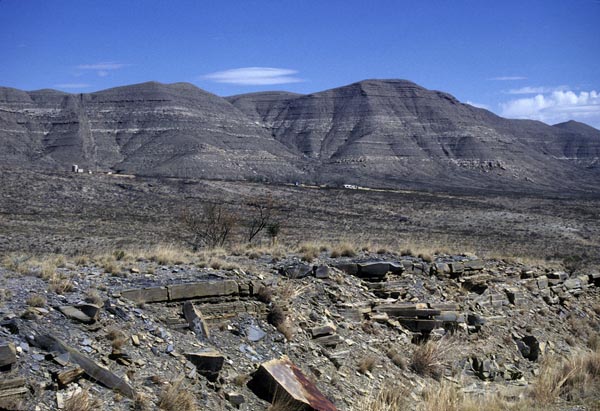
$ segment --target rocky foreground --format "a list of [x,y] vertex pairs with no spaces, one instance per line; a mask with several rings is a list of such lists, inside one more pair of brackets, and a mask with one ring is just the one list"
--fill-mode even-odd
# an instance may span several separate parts
[[[94,409],[237,410],[306,410],[465,409],[467,402],[477,407],[504,403],[504,409],[592,409],[597,404],[600,375],[600,273],[589,271],[568,273],[559,267],[526,266],[517,262],[479,259],[472,255],[419,255],[378,250],[333,249],[311,245],[294,252],[272,249],[217,250],[191,255],[164,248],[142,253],[118,251],[111,255],[66,259],[58,255],[39,259],[16,255],[7,256],[0,271],[0,409],[15,410]],[[585,357],[585,361],[559,378],[564,366]],[[558,375],[553,384],[548,377]]]

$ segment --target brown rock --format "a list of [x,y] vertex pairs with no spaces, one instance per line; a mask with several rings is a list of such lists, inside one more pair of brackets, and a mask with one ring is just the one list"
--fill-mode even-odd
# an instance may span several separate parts
[[274,359],[262,364],[247,385],[257,396],[266,401],[273,402],[276,393],[286,405],[291,409],[297,409],[305,411],[337,411],[336,406],[320,392],[316,386],[304,375],[302,371],[291,362],[288,358],[284,356],[280,359]]

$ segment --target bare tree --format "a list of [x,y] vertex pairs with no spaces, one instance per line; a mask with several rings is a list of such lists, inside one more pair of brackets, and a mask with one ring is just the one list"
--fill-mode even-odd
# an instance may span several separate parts
[[252,198],[247,204],[249,208],[249,219],[246,224],[246,238],[248,242],[252,242],[254,238],[272,223],[274,211],[274,202],[272,196],[268,194],[268,196]]
[[203,245],[211,247],[223,246],[231,234],[239,220],[238,216],[234,213],[226,209],[224,205],[220,203],[207,203],[202,206],[202,213],[193,212],[187,209],[181,213],[181,223],[190,236],[190,242],[194,249],[197,249]]

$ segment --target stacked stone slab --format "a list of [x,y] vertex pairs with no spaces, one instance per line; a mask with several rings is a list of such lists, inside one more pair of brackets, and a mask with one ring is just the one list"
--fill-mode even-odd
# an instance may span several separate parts
[[383,313],[396,320],[405,327],[414,332],[428,333],[437,328],[443,328],[447,330],[453,330],[457,328],[459,324],[465,323],[465,318],[464,314],[458,312],[459,308],[457,304],[451,303],[396,303],[394,304],[384,304],[373,307],[373,311],[377,313]]

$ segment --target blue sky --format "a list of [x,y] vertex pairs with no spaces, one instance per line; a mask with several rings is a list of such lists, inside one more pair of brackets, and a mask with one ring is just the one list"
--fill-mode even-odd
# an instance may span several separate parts
[[301,93],[311,93],[369,78],[399,78],[411,80],[425,87],[450,92],[462,101],[482,106],[507,117],[540,119],[551,124],[573,118],[600,128],[600,0],[489,1],[485,0],[360,1],[354,0],[245,0],[233,1],[101,0],[0,0],[0,85],[28,90],[51,88],[77,93],[152,80],[168,83],[186,81],[219,95],[225,95],[268,90],[286,90]]

